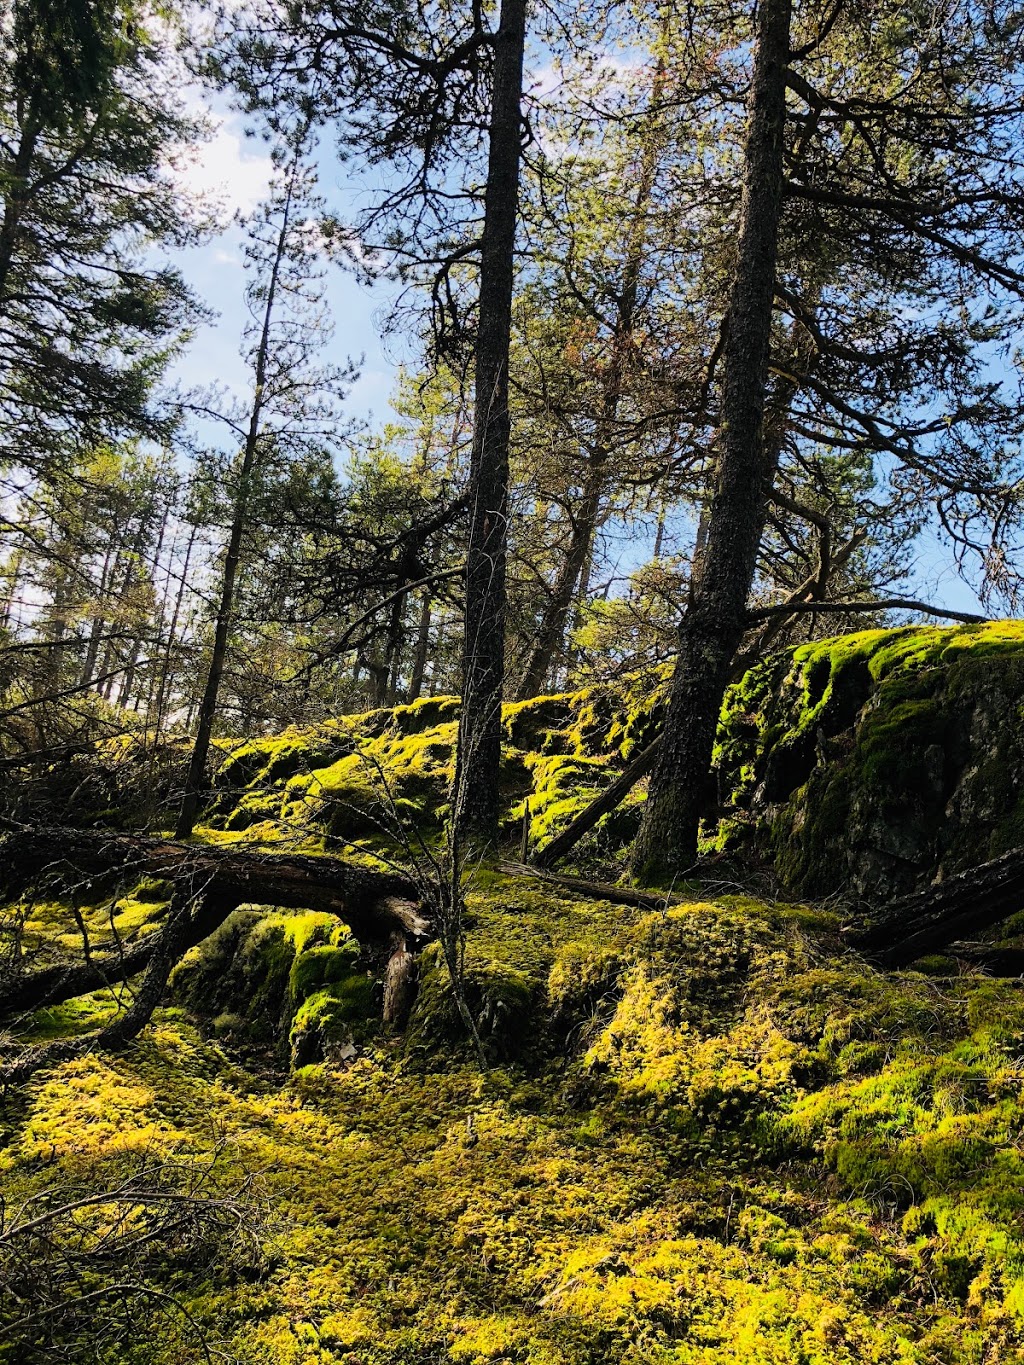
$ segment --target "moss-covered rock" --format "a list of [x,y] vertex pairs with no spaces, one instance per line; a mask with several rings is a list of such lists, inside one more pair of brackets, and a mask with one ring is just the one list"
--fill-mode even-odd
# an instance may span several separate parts
[[[392,853],[409,838],[436,841],[443,827],[453,773],[459,702],[454,698],[426,698],[412,704],[339,719],[315,728],[223,746],[227,755],[217,772],[214,797],[205,816],[207,830],[260,843],[299,838]],[[502,830],[510,843],[519,839],[527,799],[530,803],[531,843],[535,848],[560,832],[587,802],[610,782],[640,744],[649,742],[659,724],[666,677],[657,678],[652,692],[649,679],[628,680],[619,686],[598,685],[576,692],[505,705],[500,780]],[[580,856],[607,857],[623,848],[637,829],[641,793],[637,794],[602,820],[580,850]]]
[[803,646],[773,658],[751,672],[728,694],[719,731],[718,764],[723,795],[753,817],[752,825],[733,825],[730,834],[753,829],[755,845],[773,859],[784,881],[798,895],[824,895],[840,889],[873,897],[907,891],[915,885],[989,859],[1024,840],[1024,623],[1009,621],[957,628],[922,627],[866,632]]
[[296,1066],[322,1060],[334,1047],[371,1035],[379,1027],[372,995],[373,981],[361,959],[361,949],[344,925],[331,915],[319,912],[286,912],[267,907],[244,907],[234,912],[205,942],[190,952],[176,968],[171,981],[171,997],[221,1034],[289,1056]]

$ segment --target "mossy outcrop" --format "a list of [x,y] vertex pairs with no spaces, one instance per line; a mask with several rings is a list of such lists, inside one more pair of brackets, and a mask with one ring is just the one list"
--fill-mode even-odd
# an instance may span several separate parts
[[[368,848],[401,846],[413,830],[413,841],[436,839],[444,822],[453,769],[459,702],[443,697],[336,720],[307,731],[296,730],[223,748],[226,754],[215,773],[213,798],[204,817],[206,829],[260,843],[295,838]],[[648,742],[659,725],[666,677],[606,685],[504,706],[501,783],[503,832],[510,840],[518,837],[528,802],[533,846],[542,844],[561,831],[587,802],[610,782],[639,747]],[[639,792],[627,806],[602,820],[583,851],[604,856],[622,849],[637,828]]]
[[318,912],[290,912],[255,906],[238,909],[205,942],[190,952],[176,968],[171,980],[171,998],[211,1026],[216,1034],[275,1053],[296,1067],[332,1057],[355,1055],[355,1043],[379,1031],[379,1010],[374,1011],[374,978],[347,927],[329,914]]
[[753,670],[728,693],[720,727],[717,757],[721,794],[747,817],[726,825],[726,836],[747,839],[774,863],[785,885],[798,895],[821,896],[840,890],[874,899],[911,890],[917,885],[987,860],[1024,843],[1024,622],[1007,621],[959,628],[921,627],[870,631],[814,643],[778,655]]

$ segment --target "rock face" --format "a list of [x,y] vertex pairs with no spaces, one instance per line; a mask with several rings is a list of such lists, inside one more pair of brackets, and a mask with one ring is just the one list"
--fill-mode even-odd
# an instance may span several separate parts
[[746,814],[725,826],[725,838],[750,838],[759,852],[771,859],[789,891],[815,898],[841,890],[873,900],[905,892],[1024,844],[1024,622],[1005,621],[960,628],[917,627],[869,631],[799,647],[756,667],[729,692],[719,731],[718,764],[722,797]]

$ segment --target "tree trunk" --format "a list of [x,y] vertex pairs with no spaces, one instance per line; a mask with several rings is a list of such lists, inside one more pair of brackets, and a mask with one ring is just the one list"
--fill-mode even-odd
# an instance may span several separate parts
[[783,191],[786,69],[789,55],[790,0],[761,0],[757,11],[753,70],[746,139],[737,267],[730,302],[715,490],[709,512],[706,544],[695,570],[690,604],[679,629],[679,648],[665,730],[633,856],[633,873],[641,882],[683,870],[695,860],[702,801],[722,699],[746,622],[745,611],[765,519],[767,485],[773,472],[763,433],[779,224]]
[[21,231],[21,221],[31,193],[29,178],[41,129],[40,121],[31,107],[23,118],[17,152],[14,156],[9,173],[6,178],[3,216],[0,222],[0,316],[4,313],[11,290],[11,274]]
[[941,952],[959,938],[991,927],[1024,909],[1024,849],[1017,848],[992,861],[967,870],[892,903],[870,928],[844,931],[847,942],[880,965],[889,969],[904,967],[923,956]]
[[522,701],[534,697],[542,691],[553,662],[563,643],[569,614],[580,577],[590,556],[604,484],[602,464],[590,472],[583,502],[574,519],[568,551],[549,599],[545,606],[526,668],[516,693],[516,700]]
[[385,690],[385,704],[392,707],[397,704],[402,665],[406,636],[406,624],[405,619],[407,594],[403,592],[393,603],[390,619],[385,657],[387,669],[387,680]]
[[432,598],[430,590],[426,589],[423,594],[411,677],[407,697],[409,703],[418,700],[421,694],[428,656],[431,620]]
[[456,771],[452,797],[455,839],[471,839],[483,847],[494,843],[498,832],[501,711],[504,677],[509,445],[508,368],[522,124],[521,110],[526,0],[503,0],[495,41],[488,163],[480,269],[478,331],[475,359],[475,402],[462,671],[463,679]]
[[20,614],[16,614],[17,601],[24,551],[18,547],[9,556],[4,573],[7,585],[0,608],[0,629],[15,630],[20,623]]
[[99,580],[97,596],[97,610],[90,629],[86,655],[79,678],[80,685],[87,685],[95,673],[98,657],[100,640],[106,623],[103,614],[104,608],[102,604],[110,591],[111,571],[117,545],[112,537],[104,558]]
[[[163,730],[171,670],[171,657],[176,639],[178,625],[184,599],[189,583],[189,571],[192,553],[198,534],[198,525],[192,524],[181,571],[160,671],[160,676],[154,709],[156,725],[155,738],[159,741]],[[168,573],[168,584],[170,579],[170,563]]]
[[636,784],[650,772],[657,758],[660,742],[660,737],[645,748],[614,781],[576,816],[564,831],[535,853],[530,861],[537,868],[550,868],[570,851],[596,824],[602,816],[617,808]]
[[638,183],[614,325],[611,359],[605,370],[598,422],[598,439],[590,451],[581,505],[573,522],[567,554],[541,618],[527,664],[517,691],[516,700],[526,700],[541,693],[555,660],[563,650],[572,602],[581,584],[585,594],[598,526],[603,522],[601,502],[609,480],[608,464],[615,446],[616,430],[624,388],[627,357],[633,343],[639,287],[648,235],[648,218],[664,136],[659,130],[666,79],[665,59],[659,59],[654,73],[646,125],[641,134],[641,155],[638,170]]
[[241,554],[241,545],[247,517],[249,488],[260,442],[272,323],[280,271],[286,254],[292,202],[292,188],[288,187],[266,294],[260,339],[256,352],[253,401],[241,460],[231,528],[226,552],[209,670],[199,708],[197,730],[175,833],[177,838],[188,838],[193,830],[206,780],[206,769],[234,609],[235,585]]

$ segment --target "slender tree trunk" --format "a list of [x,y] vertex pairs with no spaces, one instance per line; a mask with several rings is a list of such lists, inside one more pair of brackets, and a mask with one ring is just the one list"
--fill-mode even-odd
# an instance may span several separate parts
[[398,692],[405,641],[405,615],[407,594],[403,594],[395,599],[392,607],[385,660],[387,671],[387,680],[385,690],[385,705],[394,706],[398,700]]
[[745,612],[766,514],[766,485],[773,475],[772,454],[765,446],[763,424],[784,171],[785,96],[791,10],[790,0],[760,0],[757,11],[754,57],[746,139],[737,268],[730,303],[715,489],[708,515],[706,544],[695,568],[690,604],[680,626],[678,653],[666,725],[633,858],[633,874],[642,880],[686,869],[695,859],[703,793],[722,699],[745,624]]
[[3,312],[11,291],[11,273],[21,230],[21,223],[31,192],[29,178],[39,137],[40,125],[35,113],[30,110],[24,121],[18,146],[5,185],[3,217],[0,221],[0,316]]
[[[185,595],[188,588],[188,577],[192,553],[198,533],[198,525],[192,524],[178,585],[172,617],[169,626],[155,705],[156,729],[156,739],[159,740],[163,729],[170,679],[172,651],[176,640],[178,624]],[[170,566],[167,574],[169,582]]]
[[604,487],[603,463],[590,471],[583,501],[574,519],[568,550],[549,600],[546,604],[516,696],[516,700],[525,700],[540,694],[564,639],[568,618],[580,577],[589,559]]
[[286,254],[293,191],[287,192],[266,294],[260,339],[256,352],[253,400],[239,471],[239,478],[222,578],[209,671],[198,711],[197,730],[175,833],[178,839],[191,836],[198,813],[201,795],[205,787],[206,769],[234,609],[235,587],[248,508],[249,490],[260,443],[273,317],[281,268]]
[[[145,539],[145,528],[141,527],[134,541],[126,550],[127,563],[124,579],[120,588],[120,610],[110,623],[117,633],[127,635],[131,622],[130,594],[136,585],[139,571],[139,562]],[[116,687],[118,703],[123,705],[125,690],[125,678],[131,670],[130,650],[121,656],[125,664],[125,671],[119,674],[112,671],[120,650],[119,641],[111,641],[108,647],[109,664],[104,665],[103,673],[111,673],[105,682],[102,692],[104,699],[109,701],[113,699]]]
[[2,606],[0,610],[0,629],[14,629],[21,621],[15,619],[19,586],[24,552],[21,548],[17,548],[10,555],[4,573],[7,583]]
[[[91,626],[86,655],[79,679],[81,685],[86,685],[95,673],[98,656],[100,639],[105,625],[105,619],[102,613],[104,607],[100,606]],[[112,540],[104,559],[98,587],[98,598],[101,605],[108,594],[110,586],[112,561],[115,553],[115,542]]]
[[[120,698],[121,704],[126,708],[130,707],[137,677],[139,658],[142,652],[145,632],[156,627],[154,634],[159,634],[159,619],[151,617],[148,611],[141,619],[137,619],[133,635],[128,663]],[[164,507],[153,555],[153,572],[151,580],[154,592],[154,606],[155,608],[156,574],[159,566],[170,515],[170,507]],[[142,700],[142,687],[137,702]]]
[[508,368],[522,127],[521,112],[526,0],[502,0],[499,25],[494,44],[494,66],[480,271],[478,333],[475,358],[475,404],[464,627],[462,703],[453,798],[455,839],[471,838],[483,847],[495,843],[498,829],[501,708],[504,681],[509,445]]
[[568,550],[537,629],[530,656],[517,690],[517,700],[525,700],[540,693],[555,661],[562,652],[574,596],[591,559],[596,531],[602,519],[601,506],[608,480],[607,467],[614,447],[616,430],[624,388],[627,359],[634,335],[638,294],[648,234],[648,217],[663,140],[661,107],[667,75],[665,61],[660,59],[653,75],[650,104],[642,133],[638,180],[612,340],[612,356],[605,373],[598,423],[598,440],[590,452],[582,500],[573,523]]
[[661,558],[665,532],[666,520],[666,512],[664,506],[659,515],[657,526],[652,558],[656,560]]
[[409,703],[416,701],[421,695],[428,656],[431,623],[432,595],[429,588],[424,590],[422,598],[416,645],[413,661],[412,672],[407,697]]

